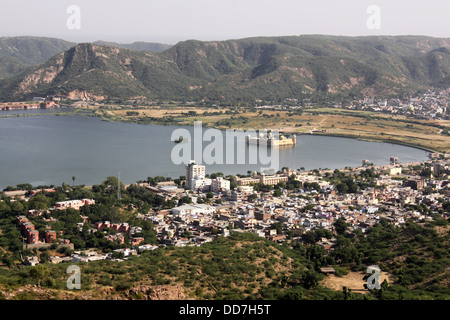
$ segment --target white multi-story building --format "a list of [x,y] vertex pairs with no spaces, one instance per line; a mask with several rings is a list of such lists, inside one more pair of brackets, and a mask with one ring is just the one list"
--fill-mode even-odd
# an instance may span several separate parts
[[211,191],[216,192],[225,191],[230,190],[230,181],[226,180],[222,177],[217,177],[217,178],[212,180],[211,183]]
[[201,187],[203,187],[209,184],[210,185],[211,184],[210,179],[205,179],[205,166],[203,165],[197,165],[194,160],[191,160],[189,164],[187,165],[186,166],[186,187],[191,190],[195,190]]
[[78,210],[82,207],[86,205],[87,206],[95,204],[95,200],[91,199],[84,199],[80,200],[70,200],[66,201],[56,202],[55,207],[55,209],[60,210],[65,210],[68,208],[72,208],[76,210]]
[[[196,179],[192,179],[191,182],[190,186],[190,190],[200,190],[204,191],[205,189],[208,190],[211,185],[212,181],[211,179],[205,178],[198,178]],[[208,188],[208,189],[205,188],[209,187]]]
[[171,214],[179,216],[192,215],[205,214],[203,215],[211,214],[215,213],[216,209],[215,207],[209,205],[203,204],[199,204],[193,205],[185,204],[171,209]]

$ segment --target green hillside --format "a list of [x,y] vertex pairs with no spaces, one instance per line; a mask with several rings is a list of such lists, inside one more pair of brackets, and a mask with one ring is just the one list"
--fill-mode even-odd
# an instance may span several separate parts
[[0,37],[0,79],[12,77],[31,66],[43,63],[56,54],[66,50],[75,45],[75,43],[53,38],[35,37]]
[[[0,79],[10,78],[20,73],[29,67],[44,63],[55,55],[67,50],[76,45],[76,43],[54,38],[25,36],[18,37],[0,37]],[[171,45],[147,42],[136,42],[129,44],[124,44],[112,42],[98,41],[94,44],[140,51],[161,52],[171,47]]]
[[57,93],[74,96],[82,90],[91,99],[144,97],[174,99],[178,98],[199,99],[203,98],[232,100],[241,99],[298,97],[305,94],[358,96],[363,95],[392,96],[427,89],[431,87],[448,88],[450,81],[450,39],[415,36],[388,36],[350,37],[306,35],[283,37],[264,37],[212,42],[205,42],[193,40],[181,42],[161,52],[137,51],[127,49],[89,44],[80,44],[62,54],[55,56],[47,62],[10,79],[0,82],[0,97],[2,101],[24,99],[37,94],[41,95]]
[[[257,299],[284,300],[353,300],[371,299],[394,300],[437,300],[449,298],[448,247],[448,235],[438,235],[435,227],[409,223],[403,227],[396,228],[382,221],[365,236],[349,234],[338,236],[337,248],[328,254],[321,245],[313,243],[322,236],[320,230],[308,232],[313,237],[305,237],[304,243],[294,244],[294,249],[274,243],[250,233],[233,233],[227,238],[220,237],[200,247],[168,247],[146,252],[122,262],[104,261],[77,264],[81,269],[83,282],[79,293],[66,289],[66,263],[55,265],[48,263],[35,267],[0,269],[0,298],[27,299],[133,299],[155,299],[155,291],[162,286],[166,292],[175,292],[168,299],[201,299],[234,300]],[[333,290],[323,285],[326,276],[319,271],[321,267],[333,265],[338,278],[345,279],[346,273],[359,271],[363,281],[367,266],[376,265],[393,276],[389,283],[383,283],[380,290],[372,290],[367,293]],[[39,278],[32,271],[37,268],[47,269],[46,276]],[[39,293],[32,290],[29,285],[40,284]],[[6,237],[0,237],[2,244],[9,241]]]

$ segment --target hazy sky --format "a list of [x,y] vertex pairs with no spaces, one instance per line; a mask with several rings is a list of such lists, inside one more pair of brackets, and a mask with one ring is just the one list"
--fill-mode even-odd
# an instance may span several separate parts
[[[188,39],[209,40],[220,40],[241,38],[255,36],[271,36],[307,34],[358,35],[426,35],[438,37],[450,37],[450,0],[388,0],[275,0],[35,0],[0,0],[0,36],[12,36],[25,35],[55,37],[77,42],[101,40],[124,42],[149,41],[173,44],[179,41]],[[73,11],[67,14],[67,8],[72,5],[77,6],[80,11],[79,20]],[[379,7],[379,15],[375,16],[373,10],[368,14],[367,9],[372,5]],[[380,22],[375,29],[367,27],[367,20]],[[68,20],[74,25],[80,28],[70,29],[67,25]]]

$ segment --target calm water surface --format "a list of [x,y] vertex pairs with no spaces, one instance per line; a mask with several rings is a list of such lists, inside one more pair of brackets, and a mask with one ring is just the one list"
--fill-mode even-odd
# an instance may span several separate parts
[[[76,176],[76,183],[89,185],[101,183],[107,176],[115,176],[120,172],[121,180],[125,183],[131,183],[157,175],[177,178],[185,173],[184,165],[174,165],[171,160],[171,153],[175,144],[170,139],[175,126],[143,125],[115,122],[106,122],[99,119],[74,116],[41,115],[43,116],[0,118],[0,188],[26,182],[35,185],[60,185],[64,182],[72,185],[72,176]],[[297,145],[292,148],[283,148],[279,150],[280,165],[296,169],[302,167],[307,169],[322,168],[334,169],[360,165],[363,159],[367,159],[376,164],[388,164],[390,156],[398,156],[401,163],[428,159],[428,152],[414,148],[386,143],[370,142],[344,138],[303,135],[297,137]],[[259,171],[262,165],[238,165],[214,164],[207,167],[207,173],[222,172],[226,174],[247,173],[248,170]],[[55,112],[55,110],[30,110],[25,113]],[[23,111],[0,112],[1,115],[24,113]],[[204,147],[211,142],[203,142]],[[185,128],[192,132],[193,128]]]

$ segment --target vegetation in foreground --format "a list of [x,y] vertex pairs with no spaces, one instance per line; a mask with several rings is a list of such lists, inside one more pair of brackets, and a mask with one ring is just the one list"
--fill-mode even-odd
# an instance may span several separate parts
[[[68,264],[54,265],[47,263],[34,267],[0,268],[1,298],[21,299],[155,299],[154,292],[158,286],[165,286],[168,291],[182,288],[186,299],[228,299],[233,300],[256,299],[313,299],[317,300],[382,299],[406,300],[415,299],[449,299],[449,240],[448,227],[438,227],[434,225],[408,222],[403,227],[396,227],[382,220],[365,235],[347,232],[345,223],[337,222],[338,244],[334,251],[327,253],[324,248],[316,243],[318,238],[331,236],[321,230],[311,231],[305,241],[292,245],[280,245],[249,233],[233,233],[227,238],[221,237],[200,247],[166,247],[143,253],[121,262],[109,261],[78,263],[82,273],[81,290],[67,290],[66,285]],[[331,265],[335,267],[337,276],[342,276],[351,270],[365,273],[367,266],[377,264],[382,271],[390,273],[394,279],[393,283],[382,282],[380,290],[372,290],[366,294],[352,292],[351,288],[335,291],[324,287],[322,281],[326,276],[320,273],[320,267]],[[39,285],[46,295],[34,290],[18,290],[28,285]],[[5,242],[5,234],[0,241]]]

